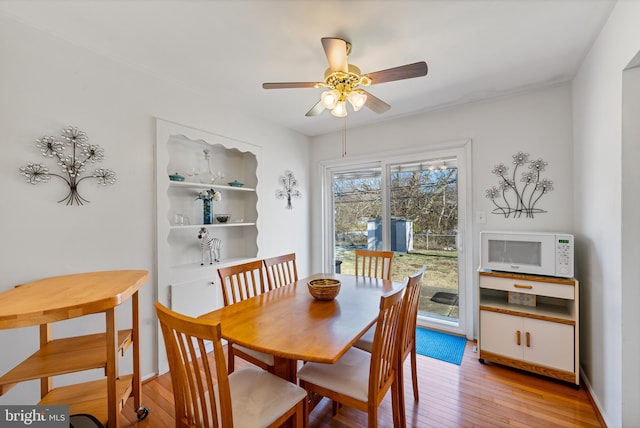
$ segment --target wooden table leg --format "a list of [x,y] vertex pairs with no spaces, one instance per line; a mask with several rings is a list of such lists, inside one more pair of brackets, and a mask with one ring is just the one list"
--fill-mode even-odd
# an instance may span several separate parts
[[118,364],[116,350],[118,348],[117,339],[117,327],[114,307],[105,311],[106,319],[106,340],[107,338],[106,351],[107,355],[106,362],[107,384],[107,411],[109,428],[120,428],[119,411],[119,399],[116,386],[118,374]]
[[138,410],[141,405],[141,396],[142,392],[141,385],[140,360],[140,343],[139,320],[139,301],[138,292],[136,291],[132,297],[132,329],[133,351],[133,373],[132,386],[134,398],[134,410]]
[[[40,349],[44,347],[48,343],[52,340],[52,333],[51,324],[43,324],[39,326],[40,345]],[[41,399],[52,390],[53,386],[52,377],[45,377],[40,379],[41,389]]]
[[297,360],[293,360],[291,359],[274,356],[274,374],[282,378],[295,384],[297,384]]

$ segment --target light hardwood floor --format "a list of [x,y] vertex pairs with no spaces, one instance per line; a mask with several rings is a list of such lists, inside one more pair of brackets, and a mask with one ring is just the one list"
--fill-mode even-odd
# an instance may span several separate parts
[[[468,341],[461,366],[418,355],[418,363],[420,402],[415,404],[411,388],[411,372],[408,358],[405,365],[405,395],[408,428],[473,427],[533,427],[537,428],[570,427],[605,427],[593,406],[584,387],[577,390],[566,384],[496,365],[479,363],[473,349],[474,343]],[[121,417],[122,427],[159,428],[174,427],[173,397],[169,375],[167,374],[144,383],[142,404],[150,410],[149,416],[141,422],[136,421],[131,398],[127,403]],[[310,428],[320,428],[367,427],[366,414],[353,409],[343,407],[334,418],[331,413],[331,404],[325,398],[310,416]],[[392,427],[391,399],[388,395],[380,406],[379,427],[383,428]],[[236,368],[248,364],[236,358]]]

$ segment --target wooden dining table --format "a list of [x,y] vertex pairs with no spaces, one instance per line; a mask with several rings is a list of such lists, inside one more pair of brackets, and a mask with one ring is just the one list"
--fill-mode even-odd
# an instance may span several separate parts
[[[294,283],[199,316],[199,318],[221,323],[222,337],[227,340],[254,350],[274,355],[274,374],[295,383],[298,361],[334,363],[376,322],[379,311],[381,296],[401,287],[402,283],[387,280],[344,274],[326,274],[322,273],[303,278]],[[308,291],[308,281],[320,278],[332,278],[341,281],[341,287],[336,299],[329,301],[315,300]]]

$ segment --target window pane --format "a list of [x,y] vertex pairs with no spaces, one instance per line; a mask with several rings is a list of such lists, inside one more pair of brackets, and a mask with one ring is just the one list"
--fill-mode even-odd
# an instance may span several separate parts
[[334,217],[335,248],[336,270],[342,273],[355,274],[354,248],[368,248],[372,249],[379,244],[376,236],[381,230],[371,229],[372,225],[380,221],[382,209],[381,190],[381,168],[368,168],[333,174],[333,192],[335,212]]
[[424,278],[419,307],[420,315],[445,319],[449,321],[457,322],[459,313],[458,300],[458,255],[456,243],[458,224],[457,162],[455,158],[398,164],[390,167],[390,216],[389,221],[391,250],[395,251],[392,279],[399,281],[420,269],[423,264],[427,266]]

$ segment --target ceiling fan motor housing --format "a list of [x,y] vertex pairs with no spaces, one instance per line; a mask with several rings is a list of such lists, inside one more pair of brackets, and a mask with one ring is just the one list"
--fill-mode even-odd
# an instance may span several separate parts
[[329,67],[325,72],[325,81],[323,86],[333,89],[336,89],[341,95],[341,102],[351,92],[357,89],[359,85],[367,86],[370,85],[371,81],[367,76],[360,76],[361,71],[356,65],[348,64],[349,73],[347,73],[340,71],[332,71]]

